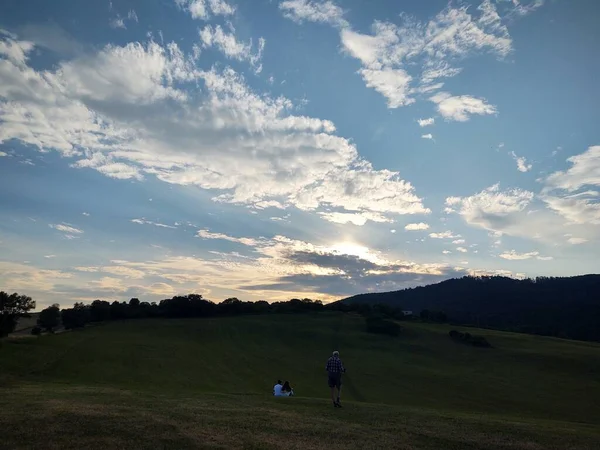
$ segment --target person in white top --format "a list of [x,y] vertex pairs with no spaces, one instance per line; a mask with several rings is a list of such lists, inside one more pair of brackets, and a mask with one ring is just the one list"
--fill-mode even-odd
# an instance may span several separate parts
[[291,394],[291,392],[285,392],[281,389],[283,389],[283,385],[281,381],[282,380],[278,380],[276,385],[274,386],[273,391],[273,395],[276,396],[290,396]]

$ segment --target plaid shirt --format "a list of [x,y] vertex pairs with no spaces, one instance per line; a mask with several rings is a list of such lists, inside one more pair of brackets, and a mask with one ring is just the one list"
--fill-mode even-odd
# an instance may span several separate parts
[[337,357],[331,356],[328,360],[326,366],[326,370],[330,373],[341,373],[345,371],[344,367],[341,360]]

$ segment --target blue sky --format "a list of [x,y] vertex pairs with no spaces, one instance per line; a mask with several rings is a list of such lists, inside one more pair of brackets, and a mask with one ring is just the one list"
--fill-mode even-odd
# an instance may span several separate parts
[[32,295],[40,307],[57,301],[65,307],[75,301],[124,300],[134,296],[150,301],[196,291],[217,302],[231,296],[249,300],[307,297],[329,301],[360,292],[393,290],[470,274],[504,274],[512,276],[563,276],[599,272],[600,212],[599,59],[598,2],[591,0],[378,1],[352,0],[199,0],[29,1],[6,0],[0,7],[0,289]]

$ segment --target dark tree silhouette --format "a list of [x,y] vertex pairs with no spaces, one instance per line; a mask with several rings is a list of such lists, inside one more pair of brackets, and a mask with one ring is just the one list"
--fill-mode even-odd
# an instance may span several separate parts
[[27,316],[27,313],[31,310],[35,308],[36,303],[32,299],[32,298],[25,295],[20,295],[17,293],[9,294],[1,290],[0,295],[0,337],[6,337],[10,333],[14,331],[19,317]]
[[65,329],[70,329],[81,328],[85,326],[90,320],[90,307],[85,305],[82,303],[75,303],[73,308],[66,309],[62,310],[61,315],[63,325]]
[[56,327],[60,324],[60,306],[57,304],[53,304],[53,305],[42,310],[39,315],[37,322],[40,327],[45,330],[52,333]]

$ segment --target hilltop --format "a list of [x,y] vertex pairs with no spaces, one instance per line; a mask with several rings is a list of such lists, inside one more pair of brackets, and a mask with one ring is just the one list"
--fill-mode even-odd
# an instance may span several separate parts
[[592,274],[572,277],[541,277],[521,280],[498,276],[488,277],[466,277],[447,280],[436,284],[390,292],[360,294],[341,300],[342,304],[353,304],[360,303],[388,305],[414,311],[418,313],[423,310],[443,311],[453,323],[583,340],[600,341],[600,275]]
[[[455,342],[447,336],[451,326],[402,322],[402,334],[395,338],[365,333],[363,318],[353,314],[322,312],[305,314],[282,314],[196,319],[145,319],[116,321],[61,334],[4,340],[0,352],[0,426],[3,430],[3,444],[10,448],[178,448],[312,448],[494,449],[591,448],[600,440],[600,381],[600,345],[487,330],[470,330],[487,338],[495,348],[481,349]],[[323,366],[333,347],[339,349],[348,371],[345,381],[342,411],[330,407]],[[270,394],[275,378],[289,379],[298,394],[294,399],[274,399]]]

